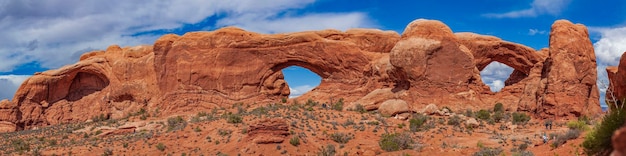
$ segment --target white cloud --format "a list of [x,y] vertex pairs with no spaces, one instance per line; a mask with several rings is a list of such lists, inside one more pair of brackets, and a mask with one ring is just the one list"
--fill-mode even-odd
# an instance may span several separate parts
[[12,99],[14,94],[23,82],[25,80],[32,75],[0,75],[0,86],[2,86],[2,89],[0,89],[0,100],[5,99]]
[[590,28],[589,31],[600,33],[601,37],[594,45],[595,53],[597,58],[598,64],[603,65],[613,66],[617,66],[620,58],[623,53],[626,52],[626,27],[622,27],[620,28],[614,28],[610,29],[606,28]]
[[148,35],[133,35],[142,32],[160,30],[169,30],[181,28],[185,24],[192,24],[197,23],[209,17],[219,15],[220,19],[214,27],[233,25],[244,27],[250,30],[268,33],[277,32],[298,31],[308,29],[322,29],[331,28],[342,29],[365,26],[368,22],[366,14],[353,12],[341,13],[307,13],[299,15],[293,15],[290,11],[303,8],[315,2],[315,0],[220,0],[184,0],[180,1],[168,0],[157,1],[141,0],[128,1],[120,0],[98,1],[64,0],[49,0],[45,1],[31,0],[9,0],[0,2],[0,48],[0,72],[9,72],[21,65],[32,62],[37,62],[45,68],[55,68],[75,62],[83,52],[96,49],[103,49],[112,44],[127,46],[142,44],[152,44],[158,36]]
[[484,83],[489,86],[492,91],[497,92],[501,90],[504,86],[504,81],[509,78],[510,74],[513,72],[513,68],[510,67],[504,64],[497,62],[492,62],[480,72],[481,78]]
[[301,86],[297,86],[293,88],[292,87],[288,88],[290,89],[290,93],[289,98],[294,98],[303,95],[305,93],[306,93],[315,88],[314,86],[307,85],[303,85]]
[[548,33],[544,30],[533,29],[529,29],[528,35],[529,35],[533,36],[538,34],[541,35]]
[[567,6],[570,2],[572,0],[535,0],[530,4],[531,8],[526,9],[522,10],[518,10],[504,13],[493,13],[485,14],[484,16],[488,17],[497,18],[508,18],[531,17],[537,17],[537,16],[546,14],[553,15],[557,15],[561,13]]

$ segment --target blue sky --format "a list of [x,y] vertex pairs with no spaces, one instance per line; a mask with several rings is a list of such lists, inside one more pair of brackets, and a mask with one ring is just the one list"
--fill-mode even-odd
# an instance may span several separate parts
[[[5,0],[0,2],[0,92],[0,99],[11,98],[23,80],[34,73],[75,63],[83,52],[99,49],[103,49],[112,44],[127,46],[143,44],[151,44],[160,36],[167,33],[183,34],[192,31],[208,31],[227,26],[237,26],[250,31],[265,33],[277,33],[327,29],[372,28],[402,32],[405,26],[413,20],[421,18],[441,20],[455,32],[472,32],[496,36],[506,40],[523,44],[538,49],[548,46],[548,37],[551,24],[558,19],[567,19],[573,22],[588,25],[595,48],[599,66],[600,81],[606,81],[604,70],[604,66],[617,64],[619,57],[626,49],[626,2],[619,0],[605,0],[601,1],[585,0],[580,1],[568,0],[477,0],[469,1],[447,0],[397,1],[358,0],[181,0],[177,1],[171,0],[154,1],[142,0],[129,1],[119,0],[100,1],[92,0]],[[302,68],[291,67],[283,70],[294,95],[301,94],[311,89],[319,83],[319,78]],[[481,72],[485,82],[494,90],[499,90],[512,70],[505,65],[493,63]]]

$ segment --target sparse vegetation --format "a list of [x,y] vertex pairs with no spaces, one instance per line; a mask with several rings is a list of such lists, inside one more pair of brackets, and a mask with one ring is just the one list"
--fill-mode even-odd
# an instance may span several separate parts
[[294,136],[289,140],[291,141],[289,141],[291,145],[296,146],[300,145],[300,140],[298,136]]
[[389,152],[390,151],[395,151],[407,149],[411,149],[414,142],[409,134],[405,133],[384,133],[386,134],[382,134],[382,135],[379,142],[379,146],[384,150]]
[[237,114],[228,114],[226,117],[227,122],[230,123],[234,124],[241,123],[242,123],[243,120],[241,115]]
[[460,117],[455,115],[451,117],[450,117],[447,122],[448,125],[459,126],[460,126],[460,125],[462,121]]
[[352,135],[351,137],[349,134],[338,132],[339,133],[334,133],[329,136],[331,140],[332,140],[338,143],[344,144],[348,142],[348,141],[352,139]]
[[355,111],[361,113],[366,113],[367,111],[364,106],[360,104],[356,104],[354,110]]
[[569,129],[565,134],[557,135],[555,140],[552,142],[551,147],[556,148],[564,144],[569,140],[575,139],[579,137],[581,132],[580,130],[576,129]]
[[476,118],[486,121],[490,119],[491,115],[489,111],[482,109],[477,112],[476,113]]
[[175,117],[171,117],[167,119],[168,127],[168,131],[174,131],[184,129],[186,127],[187,123],[182,117],[183,116],[177,116]]
[[329,144],[320,148],[318,154],[316,155],[321,156],[335,156],[336,152],[335,146],[331,144]]
[[163,143],[158,143],[156,146],[157,149],[161,151],[164,151],[166,147]]
[[341,111],[343,110],[344,100],[343,98],[340,98],[337,102],[332,105],[332,109],[337,111]]
[[513,119],[512,123],[514,124],[521,125],[526,124],[529,120],[530,122],[530,116],[529,116],[524,113],[518,112],[514,112],[512,115]]
[[499,156],[503,151],[503,149],[499,148],[483,147],[478,151],[473,154],[473,156]]
[[412,118],[409,121],[409,127],[410,131],[415,132],[420,131],[425,129],[424,126],[425,128],[424,124],[427,122],[428,118],[428,117],[422,114],[414,114]]
[[566,123],[567,127],[571,129],[575,129],[581,131],[585,131],[589,130],[589,128],[585,121],[577,120],[573,120],[575,121],[570,121]]

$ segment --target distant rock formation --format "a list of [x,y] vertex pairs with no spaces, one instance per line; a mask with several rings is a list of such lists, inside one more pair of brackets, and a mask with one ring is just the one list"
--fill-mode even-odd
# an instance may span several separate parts
[[[554,23],[550,36],[550,48],[538,51],[522,45],[505,41],[495,37],[468,33],[453,33],[449,27],[439,21],[419,19],[410,23],[401,36],[394,32],[369,29],[352,29],[345,32],[334,30],[312,31],[270,35],[254,33],[231,27],[208,32],[194,32],[179,36],[170,34],[160,38],[151,46],[121,47],[113,45],[103,51],[96,51],[83,54],[78,63],[53,70],[37,73],[22,84],[12,101],[0,101],[0,131],[22,130],[40,126],[72,122],[83,122],[101,114],[108,118],[121,118],[142,108],[165,115],[199,111],[228,106],[237,102],[264,104],[278,102],[289,95],[289,87],[285,81],[281,70],[290,66],[300,66],[311,70],[322,78],[320,86],[297,98],[301,100],[312,99],[317,101],[330,102],[343,98],[349,108],[360,103],[370,110],[389,105],[382,102],[393,100],[397,103],[407,103],[409,111],[422,110],[428,103],[455,110],[490,108],[497,102],[503,103],[506,109],[526,111],[540,118],[575,116],[600,112],[597,87],[595,83],[597,74],[594,52],[585,27],[561,20]],[[494,93],[481,80],[480,71],[493,61],[505,64],[515,69],[500,92]],[[389,109],[391,115],[407,111],[403,104],[401,110]]]

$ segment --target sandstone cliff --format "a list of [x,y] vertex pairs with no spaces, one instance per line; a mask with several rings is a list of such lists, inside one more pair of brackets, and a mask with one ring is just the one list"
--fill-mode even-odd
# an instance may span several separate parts
[[[10,131],[68,122],[82,122],[101,114],[109,118],[121,118],[125,115],[143,108],[166,115],[224,107],[237,102],[252,103],[263,103],[278,102],[289,95],[289,89],[280,70],[290,66],[300,66],[311,70],[322,78],[321,85],[297,99],[303,100],[310,99],[325,102],[342,98],[351,106],[361,104],[371,109],[378,109],[383,102],[390,100],[409,105],[398,112],[416,111],[432,103],[457,110],[488,108],[499,102],[505,104],[507,109],[526,111],[538,117],[576,116],[600,112],[597,88],[595,84],[596,74],[595,55],[585,27],[565,21],[556,21],[552,28],[549,48],[538,51],[522,45],[505,41],[495,37],[468,33],[453,33],[449,27],[438,21],[420,19],[410,23],[401,36],[395,32],[366,29],[352,29],[345,32],[328,30],[268,35],[249,32],[236,28],[224,28],[210,32],[192,32],[182,36],[164,35],[151,46],[124,47],[112,46],[103,51],[97,51],[84,54],[78,63],[36,74],[24,82],[11,101],[0,101],[0,131]],[[501,62],[515,69],[502,91],[493,94],[480,78],[480,71],[493,61]]]

